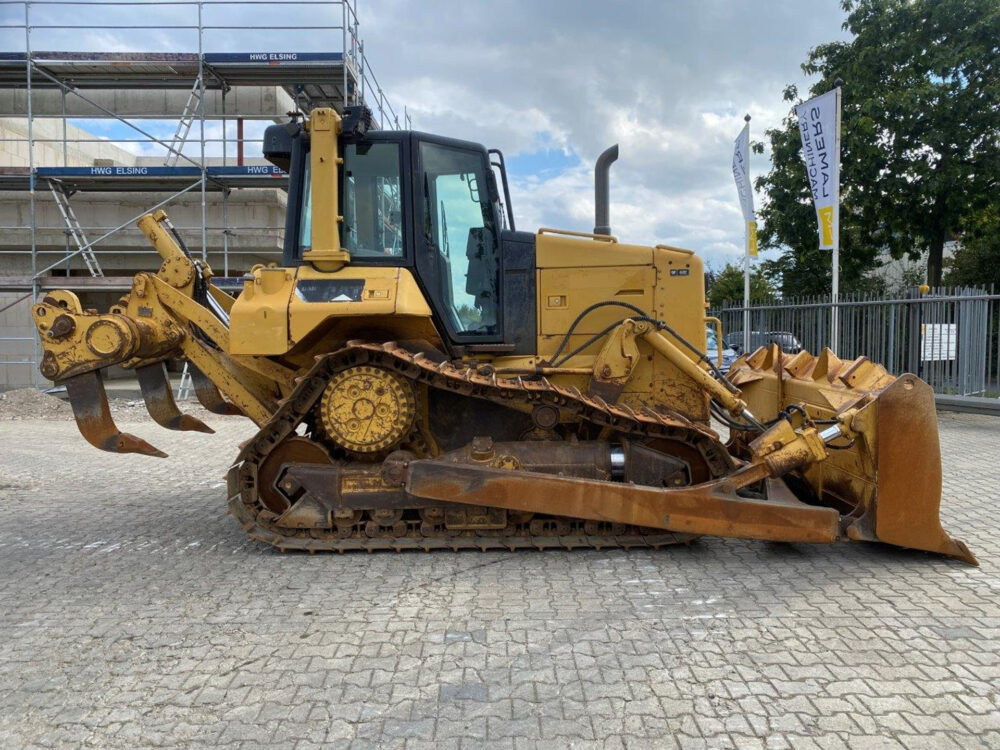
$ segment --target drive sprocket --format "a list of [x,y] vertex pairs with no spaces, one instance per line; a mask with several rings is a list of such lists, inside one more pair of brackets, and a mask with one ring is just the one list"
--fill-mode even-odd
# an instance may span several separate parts
[[319,422],[324,436],[341,447],[354,453],[369,454],[391,449],[408,435],[416,414],[416,400],[410,381],[397,374],[378,366],[361,365],[348,368],[335,374],[325,387],[318,409]]

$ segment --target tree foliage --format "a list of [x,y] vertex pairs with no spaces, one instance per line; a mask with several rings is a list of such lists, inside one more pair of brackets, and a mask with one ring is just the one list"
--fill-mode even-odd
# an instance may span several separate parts
[[[841,246],[841,288],[864,289],[866,275],[882,251],[896,258],[928,254],[928,282],[940,285],[943,245],[950,237],[960,236],[1000,199],[1000,4],[993,0],[844,0],[842,4],[848,15],[844,27],[854,36],[850,41],[825,44],[812,50],[802,68],[805,73],[819,76],[809,95],[824,93],[842,77]],[[782,257],[767,264],[766,272],[781,280],[784,293],[817,294],[829,291],[830,254],[817,249],[816,219],[800,154],[800,138],[793,110],[780,127],[766,132],[772,150],[772,170],[756,184],[768,197],[761,210],[760,245],[784,250]],[[802,101],[795,86],[788,86],[783,98],[792,104]]]
[[946,270],[944,280],[947,285],[976,287],[1000,291],[1000,207],[996,207],[984,212],[971,222],[962,236],[960,245],[953,259],[945,262]]
[[[742,301],[744,292],[744,276],[742,266],[727,263],[721,271],[710,271],[706,276],[708,301],[712,307],[720,307],[727,302]],[[758,269],[752,269],[750,277],[750,296],[751,302],[762,302],[774,300],[776,296],[774,288],[768,278]]]

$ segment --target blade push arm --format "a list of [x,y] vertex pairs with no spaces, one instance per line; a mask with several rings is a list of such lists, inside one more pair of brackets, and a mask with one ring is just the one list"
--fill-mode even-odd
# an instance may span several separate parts
[[753,425],[760,426],[759,421],[748,411],[746,402],[740,399],[737,389],[725,385],[717,380],[697,362],[693,360],[663,334],[650,321],[628,319],[624,321],[611,332],[602,350],[596,359],[591,384],[591,392],[613,403],[630,379],[639,359],[637,342],[640,338],[661,355],[673,364],[735,418],[742,419]]

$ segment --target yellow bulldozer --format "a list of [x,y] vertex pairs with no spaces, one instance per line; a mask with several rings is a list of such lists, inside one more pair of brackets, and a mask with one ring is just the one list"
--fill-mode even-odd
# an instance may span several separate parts
[[[209,265],[191,254],[162,211],[143,217],[138,224],[163,259],[158,271],[136,274],[130,292],[106,313],[85,310],[71,291],[52,291],[31,309],[44,349],[43,376],[66,387],[82,436],[102,450],[164,456],[145,440],[118,430],[111,418],[100,370],[114,364],[135,370],[150,414],[164,428],[212,432],[202,421],[179,412],[167,382],[166,360],[186,359],[200,404],[214,413],[244,415],[260,428],[242,447],[228,475],[228,509],[249,536],[283,550],[486,549],[666,546],[704,535],[791,542],[878,541],[976,562],[968,547],[943,531],[939,519],[941,468],[934,399],[930,387],[912,374],[896,376],[864,357],[842,362],[833,352],[784,354],[774,345],[741,356],[725,374],[706,355],[706,310],[702,261],[688,249],[620,244],[608,227],[608,170],[618,151],[610,149],[597,161],[596,231],[516,231],[502,154],[476,144],[417,132],[376,130],[363,106],[339,113],[325,107],[266,130],[264,156],[290,174],[283,264],[253,267],[235,299],[215,286]],[[730,433],[725,443],[713,425]]]

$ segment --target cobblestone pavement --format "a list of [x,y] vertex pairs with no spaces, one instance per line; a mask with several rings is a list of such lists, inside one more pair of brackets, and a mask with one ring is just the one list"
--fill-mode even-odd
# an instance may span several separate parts
[[214,418],[218,436],[166,433],[149,423],[131,428],[171,453],[169,461],[98,453],[66,422],[0,423],[0,571],[0,744],[7,746],[436,747],[1000,748],[1000,550],[995,509],[1000,507],[1000,419],[947,413],[940,418],[946,463],[945,525],[981,558],[980,568],[902,550],[863,545],[795,546],[711,539],[660,551],[387,554],[330,556],[284,555],[248,542],[224,511],[223,471],[249,429],[243,420]]

